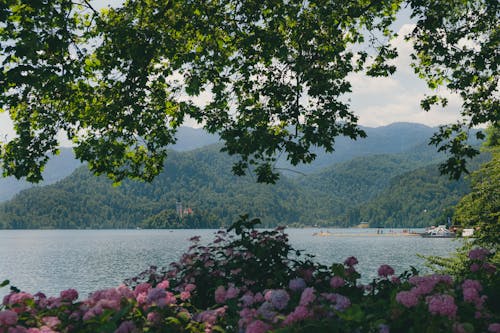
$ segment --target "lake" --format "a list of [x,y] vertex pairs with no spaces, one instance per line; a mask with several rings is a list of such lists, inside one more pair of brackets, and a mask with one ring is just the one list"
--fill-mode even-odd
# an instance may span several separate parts
[[[136,275],[152,265],[163,267],[176,260],[190,245],[188,238],[199,234],[204,242],[211,241],[216,230],[0,230],[0,282],[8,278],[14,286],[32,293],[42,291],[49,296],[59,295],[59,291],[71,288],[77,289],[83,297],[94,290],[117,286],[125,279]],[[388,264],[394,267],[397,275],[413,265],[422,271],[428,271],[424,266],[424,261],[417,254],[428,255],[449,256],[462,242],[451,239],[432,239],[415,236],[400,236],[400,230],[394,229],[392,235],[387,228],[382,235],[377,235],[377,229],[328,229],[332,235],[325,237],[312,236],[320,229],[287,229],[291,244],[295,248],[316,256],[317,261],[326,264],[341,262],[347,257],[352,255],[357,257],[359,261],[358,269],[362,274],[364,283],[376,276],[378,267],[382,264]],[[8,288],[1,288],[0,296],[6,295]]]

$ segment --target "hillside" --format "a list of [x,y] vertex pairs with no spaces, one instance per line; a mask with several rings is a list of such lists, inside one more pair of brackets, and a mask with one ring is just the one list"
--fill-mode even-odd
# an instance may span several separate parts
[[[446,224],[448,218],[453,216],[452,207],[466,194],[470,192],[470,184],[468,180],[453,181],[440,175],[436,165],[431,165],[399,175],[391,179],[389,186],[370,202],[359,206],[354,210],[361,221],[368,222],[373,226],[391,227],[404,226],[410,226],[427,227],[432,220],[436,224]],[[492,157],[488,154],[482,154],[470,163],[471,170],[478,169],[480,164],[485,162]]]
[[[289,221],[294,219],[297,213],[293,201],[298,199],[298,193],[286,179],[277,186],[257,184],[253,178],[231,176],[231,159],[218,151],[218,145],[202,149],[184,153],[172,152],[165,166],[165,171],[152,184],[129,181],[124,181],[119,187],[113,187],[108,179],[91,175],[85,167],[79,168],[69,177],[55,184],[23,191],[12,200],[0,206],[0,223],[9,228],[88,228],[137,227],[145,219],[166,212],[175,212],[177,201],[183,202],[185,208],[190,208],[198,214],[204,216],[203,226],[216,226],[212,223],[229,223],[246,211],[256,212],[255,207],[259,207],[258,213],[262,216],[269,216],[266,222],[271,225],[283,220]],[[280,200],[286,196],[287,200]]]
[[51,184],[70,175],[77,167],[81,166],[81,163],[75,159],[73,152],[71,148],[60,148],[60,155],[52,156],[47,164],[43,174],[44,180],[38,184],[33,184],[23,180],[18,180],[14,177],[0,178],[0,202],[11,199],[14,195],[25,189],[35,187]]
[[[2,178],[0,175],[0,202],[6,201],[12,198],[21,191],[29,188],[52,184],[68,176],[79,167],[83,164],[75,158],[72,148],[66,147],[60,148],[60,154],[50,158],[43,173],[43,180],[38,184],[33,184],[23,180],[18,180],[14,177],[10,177]],[[172,147],[173,150],[180,151],[188,151],[218,142],[218,137],[214,135],[209,134],[202,130],[188,127],[180,127],[176,135],[177,141]]]
[[[333,154],[326,153],[320,150],[316,150],[317,159],[311,164],[292,167],[282,159],[278,165],[286,168],[290,168],[299,172],[308,174],[316,172],[321,170],[336,163],[345,162],[357,157],[368,156],[380,154],[393,154],[405,152],[419,144],[427,146],[429,139],[437,129],[420,124],[412,123],[394,123],[389,125],[374,128],[366,127],[360,127],[367,133],[367,138],[354,140],[344,137],[338,137],[335,144],[335,150]],[[290,172],[291,176],[297,175]]]
[[[295,170],[300,173],[289,172],[285,175],[295,177],[302,173],[311,174],[337,163],[345,162],[357,157],[368,156],[379,154],[392,154],[405,152],[418,144],[424,145],[427,149],[427,142],[436,129],[419,124],[405,123],[396,123],[386,126],[374,128],[363,127],[367,134],[367,138],[355,141],[342,137],[337,138],[334,154],[328,154],[322,151],[317,151],[317,159],[311,164],[292,167],[284,160],[278,161],[278,167]],[[60,155],[52,158],[49,162],[44,173],[44,181],[36,186],[45,185],[51,184],[66,177],[82,164],[74,158],[71,148],[63,148]],[[172,150],[183,152],[203,147],[217,142],[219,137],[206,133],[205,130],[186,127],[180,127],[176,135],[177,143],[172,146]],[[19,181],[12,177],[0,178],[0,202],[9,200],[22,190],[35,186],[25,181]]]
[[[149,227],[157,228],[200,227],[217,227],[231,224],[240,214],[249,213],[254,217],[261,217],[266,227],[279,224],[300,225],[351,226],[365,220],[377,226],[423,226],[433,223],[432,219],[439,215],[446,206],[455,203],[468,189],[466,182],[450,182],[438,175],[436,163],[439,159],[431,147],[420,145],[402,153],[359,157],[346,162],[336,164],[316,173],[292,179],[284,177],[275,185],[256,184],[252,177],[235,177],[230,172],[233,159],[218,152],[220,146],[215,145],[187,152],[171,152],[165,166],[165,171],[150,184],[125,180],[119,187],[113,187],[108,178],[92,176],[85,167],[79,168],[70,176],[54,184],[23,191],[12,200],[0,206],[0,227],[7,228],[122,228]],[[177,211],[178,203],[182,204],[184,215],[182,220]],[[429,214],[421,216],[423,206]]]

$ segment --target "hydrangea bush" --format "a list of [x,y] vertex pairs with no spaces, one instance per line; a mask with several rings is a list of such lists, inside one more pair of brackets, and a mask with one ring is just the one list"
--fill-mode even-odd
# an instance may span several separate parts
[[[378,270],[378,277],[367,285],[359,284],[360,274],[356,271],[357,259],[352,257],[329,267],[315,263],[312,256],[304,255],[290,246],[283,228],[258,232],[254,227],[259,221],[244,216],[227,231],[217,231],[214,242],[201,246],[198,237],[191,238],[192,245],[179,261],[164,270],[153,267],[116,288],[97,291],[80,301],[77,291],[73,289],[62,291],[58,297],[46,297],[42,292],[32,295],[12,287],[0,306],[0,333],[103,332],[129,333],[134,332],[236,332],[240,333],[287,332],[452,332],[460,333],[481,332],[500,332],[499,291],[500,285],[498,268],[489,261],[492,255],[487,249],[475,248],[469,252],[467,273],[457,277],[443,274],[420,276],[415,269],[396,275],[392,267],[383,264]],[[10,284],[6,280],[2,286]]]

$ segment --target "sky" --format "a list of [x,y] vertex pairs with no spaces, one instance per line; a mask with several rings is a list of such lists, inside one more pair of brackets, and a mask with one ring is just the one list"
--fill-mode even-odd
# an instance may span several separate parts
[[[403,36],[412,30],[413,24],[406,15],[402,15],[394,25],[394,29],[398,31],[399,37],[392,42],[398,48],[399,56],[394,62],[397,68],[396,73],[390,77],[378,78],[367,77],[362,74],[355,74],[350,76],[353,91],[349,96],[351,108],[358,116],[360,125],[371,127],[383,126],[396,122],[411,122],[434,126],[455,122],[459,115],[460,101],[458,97],[445,91],[440,91],[449,98],[449,104],[445,109],[437,108],[429,112],[422,111],[419,103],[425,94],[434,93],[426,87],[426,83],[417,77],[410,66],[410,56],[412,48],[410,44],[404,40]],[[0,113],[0,141],[13,137],[14,133],[11,121],[7,113]],[[95,0],[91,2],[98,8],[102,8],[108,5],[117,6],[123,1],[119,0]],[[196,127],[195,123],[189,122],[184,125]],[[62,134],[60,139],[64,141]]]

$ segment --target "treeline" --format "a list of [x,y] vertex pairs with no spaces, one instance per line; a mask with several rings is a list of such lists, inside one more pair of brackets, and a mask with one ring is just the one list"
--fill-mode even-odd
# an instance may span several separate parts
[[468,181],[455,182],[441,176],[437,170],[437,154],[428,146],[419,146],[405,153],[367,156],[334,165],[320,172],[300,177],[290,178],[284,177],[275,185],[257,184],[252,176],[236,177],[231,174],[232,158],[218,152],[219,146],[212,146],[188,152],[171,152],[165,167],[165,171],[151,183],[125,181],[119,186],[114,186],[108,179],[91,175],[85,167],[79,168],[70,176],[55,184],[23,191],[12,200],[0,205],[0,228],[34,228],[215,228],[229,225],[245,213],[262,219],[264,226],[286,225],[301,226],[353,226],[363,221],[377,227],[423,227],[432,223],[469,191]]

